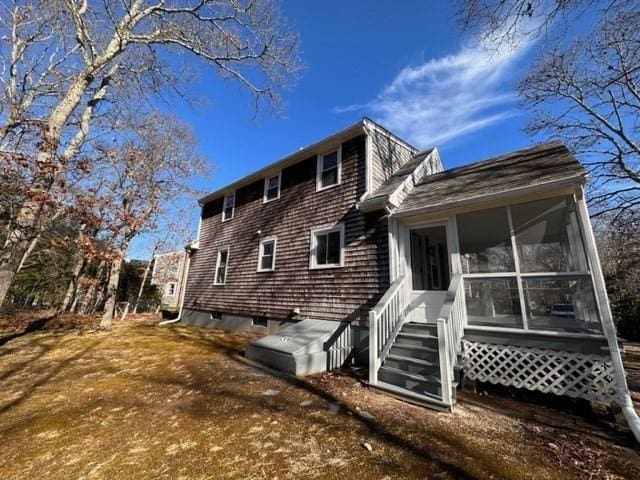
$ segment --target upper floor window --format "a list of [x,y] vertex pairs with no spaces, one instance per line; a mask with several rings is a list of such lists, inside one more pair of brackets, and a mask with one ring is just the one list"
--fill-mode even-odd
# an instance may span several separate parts
[[273,271],[275,268],[276,240],[274,237],[269,239],[265,239],[260,242],[259,251],[258,271]]
[[341,180],[341,147],[337,149],[318,156],[317,165],[316,190],[318,191],[340,184]]
[[333,268],[343,266],[344,258],[344,225],[340,224],[332,227],[314,230],[311,233],[310,258],[310,268],[314,269],[318,268]]
[[170,296],[174,296],[176,292],[176,288],[177,284],[175,282],[171,282],[167,284],[166,289],[166,295],[172,297]]
[[219,285],[223,285],[225,284],[229,253],[229,248],[227,247],[218,251],[215,274],[214,279],[214,284]]
[[232,219],[234,215],[235,205],[235,201],[236,193],[227,194],[224,198],[222,221],[226,221]]
[[265,178],[264,189],[263,203],[278,199],[280,197],[281,181],[281,172],[275,175]]

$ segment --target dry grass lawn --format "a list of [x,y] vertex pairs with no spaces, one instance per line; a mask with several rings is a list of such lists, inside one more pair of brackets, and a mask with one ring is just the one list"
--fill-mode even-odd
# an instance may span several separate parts
[[147,320],[116,325],[108,332],[86,329],[32,331],[23,335],[0,333],[0,433],[2,440],[0,479],[277,479],[508,478],[555,479],[566,478],[640,478],[640,458],[626,435],[548,407],[529,408],[524,402],[496,396],[464,394],[453,414],[440,413],[410,405],[368,388],[352,374],[328,374],[299,379],[281,375],[246,360],[241,353],[250,336],[183,326],[158,326]]

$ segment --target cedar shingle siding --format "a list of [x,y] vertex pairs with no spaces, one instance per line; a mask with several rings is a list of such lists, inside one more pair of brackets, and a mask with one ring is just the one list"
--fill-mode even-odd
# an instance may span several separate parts
[[371,175],[372,183],[370,191],[374,192],[395,172],[404,164],[410,161],[417,152],[417,151],[393,136],[392,136],[374,129],[371,133],[372,141],[372,173]]
[[[289,317],[295,307],[301,309],[298,318],[313,318],[339,320],[364,320],[368,310],[379,298],[388,286],[387,224],[382,212],[363,214],[354,207],[365,189],[365,136],[361,135],[342,144],[342,184],[316,193],[316,155],[282,170],[281,197],[277,200],[263,204],[264,180],[259,180],[236,190],[236,205],[233,220],[221,223],[223,197],[204,205],[199,247],[192,257],[184,304],[185,308],[216,311],[241,315],[259,315],[277,318]],[[344,268],[309,270],[310,229],[341,223],[345,225]],[[277,237],[275,272],[257,272],[259,241],[268,237]],[[218,248],[230,247],[225,285],[214,285],[213,280]]]

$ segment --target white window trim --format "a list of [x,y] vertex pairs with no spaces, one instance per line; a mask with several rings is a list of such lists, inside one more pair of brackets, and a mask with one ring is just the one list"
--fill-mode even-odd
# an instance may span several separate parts
[[[257,272],[270,272],[275,271],[276,260],[277,244],[277,237],[266,237],[268,238],[261,239],[259,243],[258,259],[257,268]],[[261,268],[263,254],[264,252],[264,243],[268,242],[272,241],[274,245],[273,250],[273,257],[272,268],[266,269]]]
[[[214,285],[225,285],[228,274],[229,261],[230,257],[230,247],[226,246],[227,247],[222,247],[218,249],[216,264],[214,275]],[[227,259],[225,269],[225,274],[223,282],[217,282],[217,276],[218,270],[220,266],[221,255],[225,250],[227,253]]]
[[[171,297],[176,296],[177,288],[177,282],[168,282],[166,286],[165,295]],[[173,286],[174,292],[172,293],[170,293],[170,287]]]
[[[342,178],[342,147],[341,145],[336,148],[327,151],[322,154],[317,154],[316,175],[316,192],[326,190],[340,185]],[[337,151],[337,182],[334,184],[326,186],[321,186],[322,168],[323,158],[328,155]]]
[[[282,170],[276,175],[265,176],[264,181],[263,204],[271,202],[279,199],[281,195],[281,188]],[[271,199],[267,199],[268,185],[268,181],[272,178],[278,176],[278,192],[276,197]]]
[[[222,217],[222,222],[224,222],[229,221],[233,219],[235,215],[236,199],[236,193],[235,191],[231,193],[224,196],[223,200]],[[233,205],[231,213],[231,215],[229,218],[225,218],[225,214],[227,199],[227,198],[232,197],[233,197]]]
[[[330,226],[315,228],[311,230],[310,243],[310,250],[309,269],[314,270],[325,269],[340,268],[344,266],[345,254],[345,228],[343,223]],[[327,234],[336,231],[340,231],[340,261],[338,264],[318,265],[316,263],[316,257],[315,253],[316,249],[316,239],[318,234]]]

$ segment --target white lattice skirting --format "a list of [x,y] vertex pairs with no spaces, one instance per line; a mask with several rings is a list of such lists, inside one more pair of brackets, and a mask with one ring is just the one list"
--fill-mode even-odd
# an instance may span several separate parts
[[610,358],[605,356],[544,349],[538,348],[489,344],[463,340],[463,366],[465,376],[470,379],[549,393],[610,403],[616,398],[615,376]]

